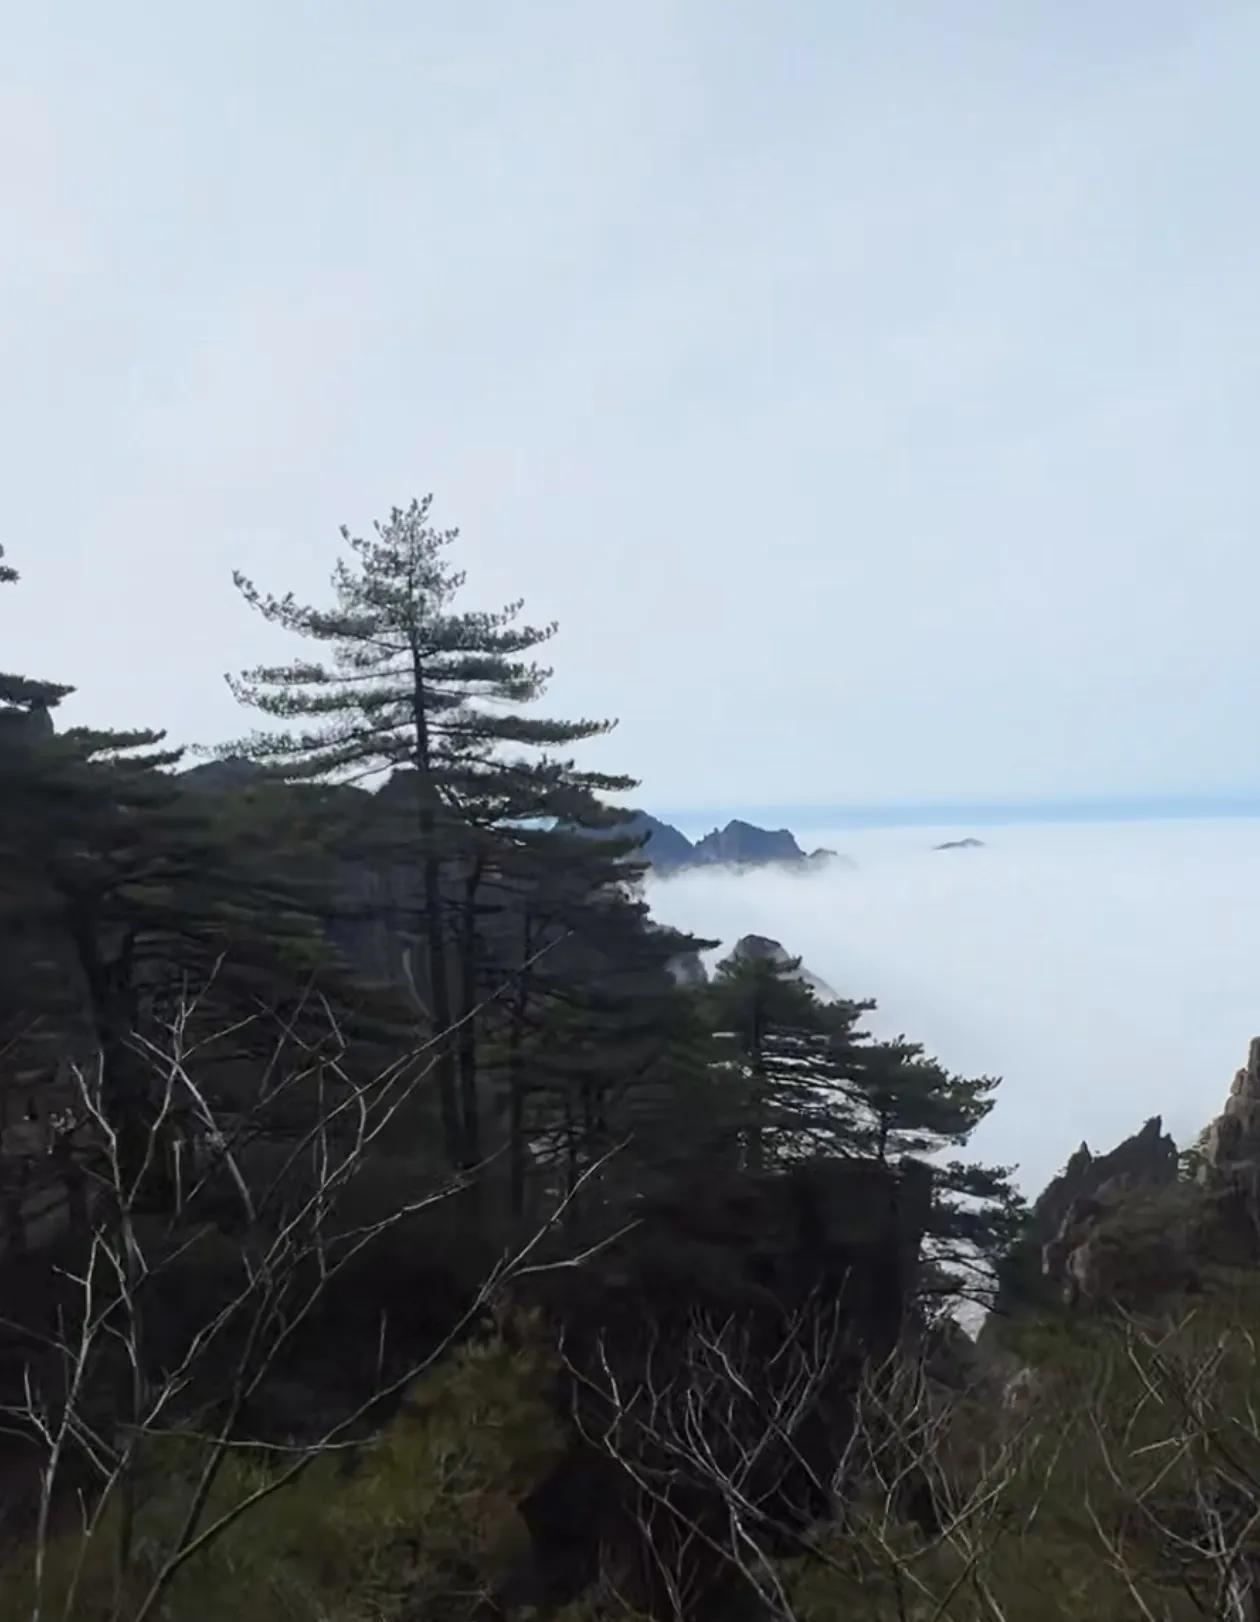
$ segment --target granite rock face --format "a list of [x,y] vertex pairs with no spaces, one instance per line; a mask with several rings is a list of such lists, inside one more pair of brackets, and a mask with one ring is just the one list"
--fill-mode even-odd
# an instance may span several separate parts
[[1049,1184],[1032,1207],[1033,1229],[1043,1244],[1057,1236],[1078,1201],[1114,1196],[1125,1189],[1166,1186],[1176,1181],[1178,1173],[1178,1150],[1171,1137],[1163,1133],[1161,1117],[1150,1118],[1141,1130],[1101,1157],[1093,1154],[1085,1142],[1073,1155],[1062,1173]]
[[1246,1063],[1236,1074],[1222,1112],[1195,1146],[1193,1178],[1182,1175],[1176,1148],[1156,1117],[1107,1156],[1094,1157],[1084,1144],[1033,1207],[1033,1241],[1040,1244],[1042,1276],[1061,1298],[1076,1304],[1116,1303],[1141,1308],[1171,1294],[1202,1289],[1214,1270],[1255,1266],[1260,1260],[1260,1039],[1251,1041]]
[[1202,1141],[1198,1178],[1209,1187],[1245,1184],[1254,1191],[1260,1181],[1260,1038],[1251,1040],[1246,1064],[1237,1072],[1222,1113],[1209,1127]]
[[1188,1235],[1183,1224],[1160,1217],[1161,1199],[1178,1184],[1178,1151],[1172,1138],[1163,1132],[1161,1118],[1153,1117],[1136,1133],[1107,1154],[1096,1157],[1083,1143],[1058,1178],[1054,1179],[1032,1207],[1032,1236],[1041,1247],[1041,1272],[1057,1293],[1069,1301],[1130,1300],[1188,1283]]
[[1229,1266],[1254,1267],[1260,1260],[1260,1039],[1251,1040],[1246,1063],[1236,1074],[1221,1115],[1212,1122],[1195,1147],[1195,1179],[1200,1195],[1206,1246],[1214,1260]]
[[1138,1311],[1170,1296],[1198,1290],[1206,1259],[1204,1209],[1196,1190],[1185,1184],[1126,1186],[1122,1180],[1104,1185],[1096,1195],[1079,1199],[1071,1208],[1058,1235],[1043,1250],[1044,1272],[1063,1300],[1072,1305],[1121,1305]]

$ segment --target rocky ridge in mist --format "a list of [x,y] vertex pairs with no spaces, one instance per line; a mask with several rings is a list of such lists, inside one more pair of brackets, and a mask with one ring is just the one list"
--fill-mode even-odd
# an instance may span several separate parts
[[823,847],[806,853],[788,829],[766,830],[740,819],[731,819],[724,828],[713,830],[694,843],[673,826],[637,808],[627,813],[624,821],[607,830],[586,830],[587,837],[636,838],[645,841],[634,859],[646,862],[657,877],[670,877],[682,872],[715,868],[743,870],[769,867],[803,875],[830,866],[854,866],[850,859]]
[[1220,1270],[1260,1265],[1260,1230],[1255,1217],[1260,1195],[1260,1038],[1250,1043],[1247,1063],[1237,1072],[1223,1109],[1190,1149],[1181,1154],[1157,1116],[1107,1154],[1095,1155],[1084,1142],[1032,1206],[1027,1242],[1033,1272],[1048,1298],[1075,1307],[1119,1306],[1140,1311],[1181,1294],[1198,1295]]

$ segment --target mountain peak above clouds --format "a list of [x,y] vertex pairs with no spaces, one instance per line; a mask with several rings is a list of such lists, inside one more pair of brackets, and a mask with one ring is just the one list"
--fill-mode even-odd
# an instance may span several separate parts
[[587,837],[617,838],[642,837],[644,842],[634,859],[648,863],[658,878],[703,868],[742,870],[769,867],[805,874],[833,865],[853,866],[851,860],[825,848],[806,853],[788,829],[766,830],[741,819],[732,819],[722,828],[713,830],[694,843],[676,828],[640,809],[627,810],[624,821],[607,829],[580,830]]

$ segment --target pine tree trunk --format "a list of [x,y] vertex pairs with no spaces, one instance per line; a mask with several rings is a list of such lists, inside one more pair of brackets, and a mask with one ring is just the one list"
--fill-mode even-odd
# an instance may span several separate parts
[[[441,883],[442,863],[432,854],[425,856],[423,863],[428,967],[428,987],[433,1015],[434,1056],[447,1159],[456,1168],[464,1163],[463,1136],[459,1117],[454,1056],[451,1039],[451,1002],[447,968],[443,897]],[[435,818],[430,810],[422,810],[420,822],[422,838],[431,849],[435,831]]]
[[525,1115],[525,1075],[521,1048],[530,986],[532,942],[532,921],[527,910],[523,917],[522,966],[518,980],[517,993],[514,999],[508,1044],[509,1066],[509,1110],[510,1211],[513,1217],[519,1219],[524,1215],[526,1171]]
[[442,890],[442,860],[437,848],[438,800],[431,773],[426,697],[418,651],[413,639],[413,720],[416,736],[414,762],[419,778],[420,795],[419,828],[421,844],[428,968],[428,988],[433,1017],[434,1058],[447,1160],[455,1168],[466,1164],[458,1104],[455,1059],[452,1041],[451,995],[447,961],[445,905]]
[[570,1201],[567,1220],[570,1225],[576,1220],[577,1214],[575,1197],[578,1183],[578,1157],[576,1125],[574,1119],[571,1088],[565,1087],[563,1108],[565,1131],[566,1157],[565,1198]]
[[139,1195],[137,1186],[146,1158],[150,1126],[146,1077],[128,1041],[135,1023],[135,1007],[131,975],[135,935],[128,936],[112,963],[105,960],[93,919],[83,905],[72,905],[67,911],[67,921],[87,990],[101,1068],[101,1108],[116,1138],[121,1187],[118,1194]]
[[481,1142],[477,1077],[477,1036],[475,1014],[477,1003],[477,952],[476,899],[483,872],[483,860],[477,857],[465,879],[460,938],[461,1001],[457,1042],[463,1150],[466,1166],[475,1166],[481,1158]]

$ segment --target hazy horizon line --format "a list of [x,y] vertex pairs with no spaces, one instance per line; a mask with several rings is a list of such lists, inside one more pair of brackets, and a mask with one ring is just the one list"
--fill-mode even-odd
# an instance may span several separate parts
[[660,809],[643,805],[662,822],[722,827],[735,818],[769,829],[799,828],[988,827],[1019,824],[1205,820],[1260,817],[1260,793],[1224,795],[1111,796],[1087,799],[1008,801],[918,801],[899,804],[738,806],[725,808]]

